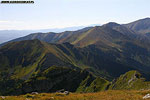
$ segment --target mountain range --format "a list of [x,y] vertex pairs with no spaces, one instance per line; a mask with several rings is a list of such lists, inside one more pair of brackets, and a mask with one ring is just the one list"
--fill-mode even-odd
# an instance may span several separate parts
[[[42,33],[51,32],[55,32],[59,33],[57,32],[69,31],[73,31],[84,28],[86,26],[75,26],[77,27],[72,27],[60,28],[46,29],[31,30],[0,30],[0,44],[11,40],[14,39],[28,35],[32,33],[39,33],[40,31],[40,33],[44,32]],[[92,24],[91,26],[93,26]]]
[[68,90],[72,92],[94,92],[111,89],[150,89],[149,85],[150,71],[150,38],[148,34],[150,33],[149,26],[150,22],[150,18],[146,18],[127,24],[120,24],[113,22],[108,23],[101,26],[89,27],[84,28],[76,31],[68,31],[57,33],[52,32],[44,33],[36,33],[32,34],[6,42],[0,45],[0,85],[0,95],[12,95],[29,93],[34,91],[41,92],[54,92],[58,90],[63,89]]

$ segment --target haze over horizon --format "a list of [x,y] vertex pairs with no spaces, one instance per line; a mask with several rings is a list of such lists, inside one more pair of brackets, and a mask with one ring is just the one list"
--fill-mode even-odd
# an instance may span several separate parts
[[145,18],[150,16],[149,12],[150,8],[149,6],[150,2],[149,0],[128,0],[124,1],[116,0],[68,0],[70,1],[64,0],[43,0],[45,1],[39,0],[35,0],[35,4],[0,4],[0,30],[29,30],[44,29],[61,28],[77,26],[88,26],[94,24],[104,24],[110,22],[116,22],[120,24],[128,23],[139,19]]

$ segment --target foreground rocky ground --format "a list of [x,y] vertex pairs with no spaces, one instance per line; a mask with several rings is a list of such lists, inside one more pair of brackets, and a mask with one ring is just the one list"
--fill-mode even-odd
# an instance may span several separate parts
[[33,94],[35,95],[29,94],[17,96],[2,96],[1,95],[0,100],[150,100],[150,97],[149,99],[147,98],[148,99],[143,99],[144,96],[150,93],[150,90],[133,91],[121,90],[115,90],[111,91],[107,91],[95,93],[71,93],[68,95],[66,95],[58,93],[47,93]]

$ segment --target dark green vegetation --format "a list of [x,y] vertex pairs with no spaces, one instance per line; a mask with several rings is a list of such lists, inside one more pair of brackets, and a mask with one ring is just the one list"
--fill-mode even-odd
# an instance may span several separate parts
[[[150,79],[150,46],[150,39],[148,35],[143,34],[139,34],[136,30],[132,30],[124,25],[119,24],[111,22],[102,26],[91,27],[85,28],[81,30],[75,31],[68,31],[61,33],[41,33],[33,34],[20,38],[13,40],[5,45],[0,48],[0,95],[17,94],[21,94],[28,93],[33,91],[44,92],[54,92],[58,90],[63,89],[68,90],[74,92],[95,92],[110,89],[150,89],[149,82],[145,81]],[[142,74],[146,79],[141,78],[141,74]],[[119,75],[126,73],[126,74],[121,76]],[[130,71],[135,70],[137,71]]]
[[[1,70],[0,74],[1,80],[0,85],[1,83],[1,92],[0,90],[1,95],[20,94],[28,93],[33,91],[42,92],[54,92],[58,90],[63,89],[68,90],[73,92],[78,91],[78,92],[89,91],[96,91],[105,90],[106,86],[108,85],[108,81],[104,79],[100,78],[96,78],[96,76],[91,73],[88,72],[84,64],[80,63],[77,63],[76,58],[78,57],[82,59],[82,55],[77,54],[80,53],[80,49],[76,48],[72,45],[68,43],[62,44],[50,44],[36,40],[33,40],[29,41],[25,41],[10,43],[0,48],[0,58]],[[96,85],[98,84],[96,83],[100,83],[105,86],[104,87]],[[83,68],[81,67],[80,69],[79,65],[83,66]],[[97,88],[94,87],[95,84]]]

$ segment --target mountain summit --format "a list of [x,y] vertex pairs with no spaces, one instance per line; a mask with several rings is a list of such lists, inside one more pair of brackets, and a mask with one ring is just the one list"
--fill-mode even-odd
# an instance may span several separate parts
[[145,34],[150,32],[150,18],[146,18],[142,19],[132,22],[128,24],[123,25],[128,28],[133,30],[142,34]]

